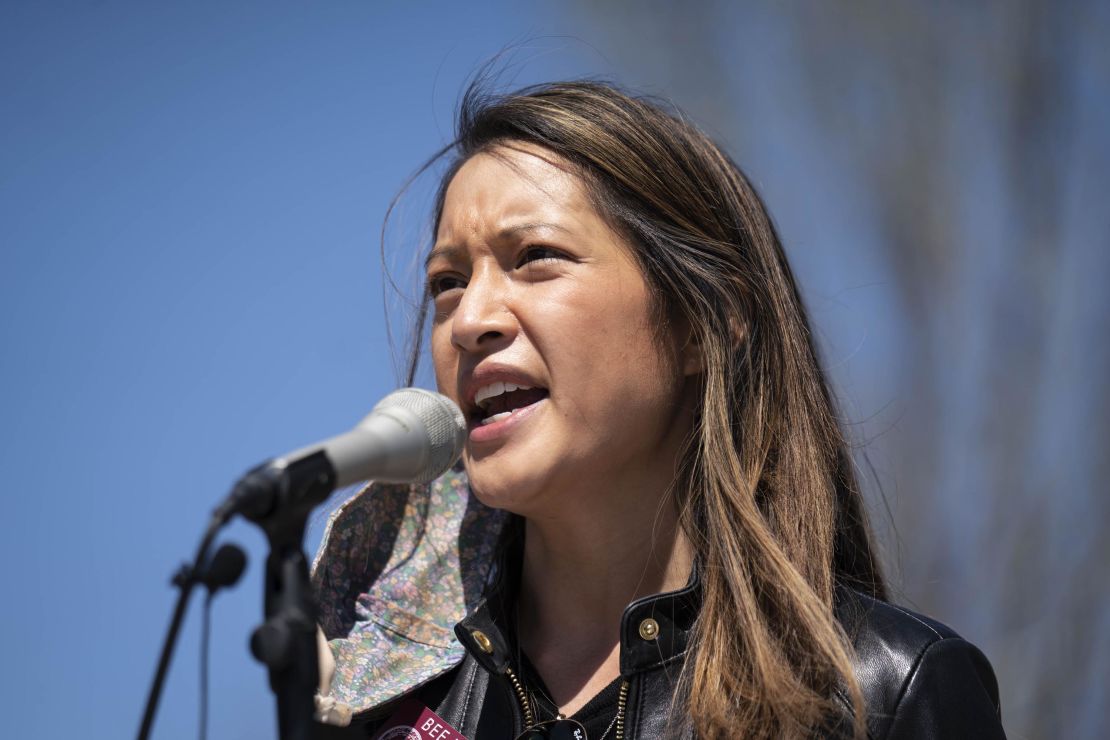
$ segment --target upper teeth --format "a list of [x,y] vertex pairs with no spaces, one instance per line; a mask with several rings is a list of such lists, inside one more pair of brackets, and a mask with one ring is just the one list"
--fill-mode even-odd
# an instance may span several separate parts
[[484,407],[489,400],[504,393],[517,390],[529,390],[530,387],[511,383],[501,382],[495,382],[489,385],[485,386],[478,389],[475,394],[475,403],[480,406]]

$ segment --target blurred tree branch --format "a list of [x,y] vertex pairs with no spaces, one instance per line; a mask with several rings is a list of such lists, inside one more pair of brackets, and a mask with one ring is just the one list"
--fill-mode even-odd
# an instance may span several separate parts
[[[1017,737],[1095,737],[1102,711],[1099,687],[1110,683],[1110,601],[1104,573],[1110,558],[1110,499],[1102,493],[1110,449],[1110,295],[1102,283],[1110,276],[1110,51],[1110,9],[1097,3],[1026,0],[977,4],[888,2],[733,4],[581,0],[576,7],[603,33],[631,78],[653,80],[714,134],[739,151],[764,151],[778,132],[758,128],[770,120],[829,161],[813,171],[834,173],[830,187],[852,188],[868,206],[870,228],[826,249],[854,251],[871,242],[882,256],[899,303],[888,307],[905,339],[897,384],[903,419],[883,441],[881,454],[897,461],[897,473],[883,484],[894,496],[895,525],[904,538],[903,593],[985,646],[1000,676],[1007,727]],[[853,388],[871,409],[889,402]],[[791,213],[782,203],[769,203],[774,214]],[[787,241],[794,228],[783,218]]]

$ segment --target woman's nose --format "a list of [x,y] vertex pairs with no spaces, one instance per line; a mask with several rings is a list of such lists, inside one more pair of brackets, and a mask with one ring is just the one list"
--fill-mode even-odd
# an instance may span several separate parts
[[473,274],[465,289],[452,317],[452,342],[458,349],[468,352],[490,352],[511,341],[516,329],[516,319],[509,307],[508,301],[510,288],[508,281],[490,271]]

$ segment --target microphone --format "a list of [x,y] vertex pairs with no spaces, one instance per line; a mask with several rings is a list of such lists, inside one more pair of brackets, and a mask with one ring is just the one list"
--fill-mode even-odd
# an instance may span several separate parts
[[[214,513],[223,521],[238,513],[256,521],[266,518],[280,505],[279,497],[299,499],[287,502],[298,506],[320,504],[333,490],[366,480],[423,483],[433,480],[448,470],[461,454],[466,435],[465,418],[456,404],[441,394],[419,388],[404,388],[389,394],[352,430],[266,462],[249,472],[237,484],[228,498]],[[304,482],[292,486],[281,481],[290,479]],[[298,494],[292,493],[297,487],[303,490]]]
[[390,393],[351,431],[290,453],[274,461],[288,465],[323,450],[335,471],[337,488],[372,479],[383,482],[428,482],[445,473],[461,454],[466,434],[466,424],[463,414],[456,404],[441,394],[418,388],[405,388]]

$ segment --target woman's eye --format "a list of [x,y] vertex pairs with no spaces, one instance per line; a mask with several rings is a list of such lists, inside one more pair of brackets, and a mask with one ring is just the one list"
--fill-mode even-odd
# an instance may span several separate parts
[[518,266],[523,266],[526,264],[540,261],[566,259],[566,254],[554,248],[543,246],[530,246],[523,251],[518,262]]
[[450,274],[429,276],[427,283],[428,293],[434,298],[444,293],[457,288],[461,289],[466,287],[466,281],[458,275]]

